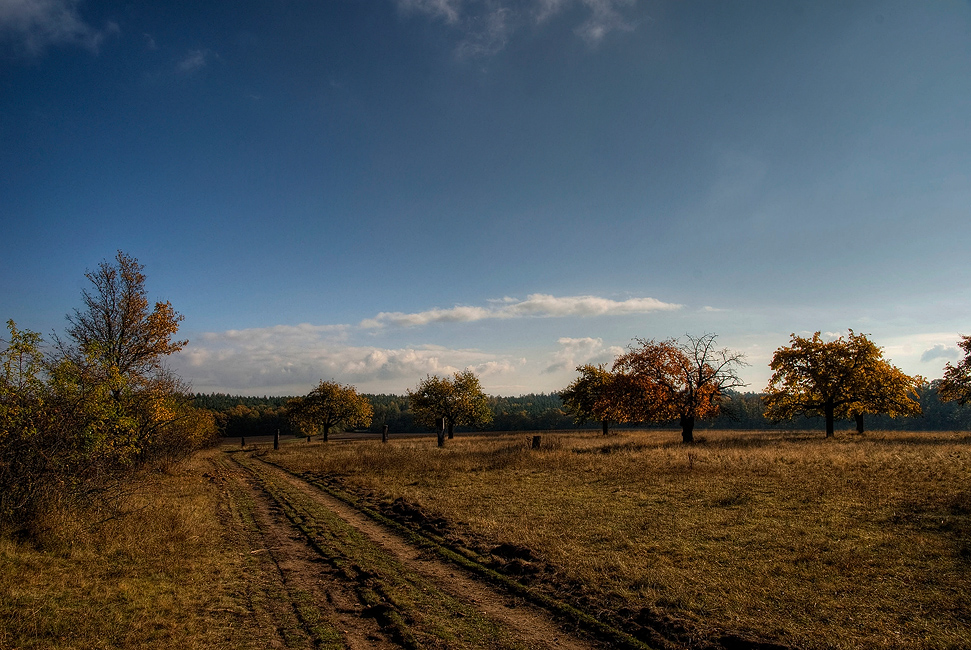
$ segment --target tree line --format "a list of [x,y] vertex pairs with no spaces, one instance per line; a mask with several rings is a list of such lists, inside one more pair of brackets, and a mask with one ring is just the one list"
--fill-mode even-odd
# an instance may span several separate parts
[[115,258],[84,274],[90,284],[82,291],[81,306],[67,315],[68,327],[49,341],[8,321],[8,336],[0,353],[0,529],[26,530],[48,509],[98,497],[128,472],[162,468],[214,440],[217,434],[246,437],[276,433],[328,437],[331,431],[349,429],[402,432],[437,430],[450,438],[457,429],[542,430],[571,428],[597,423],[606,434],[612,426],[680,426],[683,442],[692,443],[697,422],[716,427],[773,428],[808,428],[815,418],[822,417],[827,437],[834,435],[836,421],[851,421],[861,433],[865,423],[882,428],[933,429],[970,429],[971,417],[961,406],[971,400],[971,337],[962,337],[958,344],[966,355],[956,364],[946,363],[943,379],[929,384],[918,376],[908,376],[883,358],[883,351],[865,335],[854,333],[826,342],[817,331],[811,338],[792,335],[789,345],[778,347],[770,364],[773,374],[762,394],[742,393],[738,370],[747,363],[741,353],[717,346],[714,333],[666,340],[638,339],[610,366],[578,366],[579,377],[559,393],[508,397],[487,397],[475,373],[467,369],[445,377],[427,376],[405,395],[360,395],[353,386],[323,380],[305,396],[256,398],[190,394],[187,385],[164,365],[164,359],[188,344],[176,337],[182,317],[167,301],[149,305],[142,264],[120,250]]
[[865,335],[850,331],[848,336],[825,342],[819,332],[808,338],[792,335],[790,345],[777,348],[770,365],[773,374],[765,391],[759,395],[736,392],[744,384],[737,373],[746,363],[742,354],[716,345],[717,335],[709,334],[664,340],[638,339],[610,367],[583,365],[577,368],[579,375],[566,389],[544,400],[526,400],[543,404],[529,413],[506,398],[489,398],[483,393],[479,380],[471,370],[458,371],[451,377],[428,376],[404,397],[384,396],[371,400],[351,387],[324,381],[306,397],[289,400],[286,408],[305,436],[323,431],[325,441],[331,427],[395,427],[396,431],[420,427],[441,431],[439,444],[452,437],[457,426],[498,430],[566,428],[598,421],[605,436],[612,426],[680,426],[683,443],[693,443],[696,423],[703,420],[715,427],[773,428],[780,427],[808,428],[811,418],[823,417],[827,438],[835,435],[836,421],[852,420],[858,432],[863,434],[865,418],[883,428],[966,428],[969,416],[957,407],[971,400],[971,338],[965,336],[960,344],[968,355],[957,365],[946,364],[944,379],[928,385],[922,377],[907,375],[883,357],[883,351]]

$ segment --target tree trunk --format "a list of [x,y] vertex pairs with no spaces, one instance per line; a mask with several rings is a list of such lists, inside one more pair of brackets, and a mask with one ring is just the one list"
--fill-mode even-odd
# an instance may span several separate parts
[[835,407],[831,399],[825,403],[824,409],[826,432],[826,437],[829,438],[834,437],[835,429],[834,425],[835,417]]
[[694,416],[684,415],[680,417],[680,424],[682,428],[682,433],[683,443],[688,444],[694,443],[693,431],[695,422]]
[[324,426],[323,424],[323,440],[324,442],[328,442],[329,438],[329,430],[330,426],[329,424],[325,424]]
[[451,439],[450,440],[454,438],[454,423],[450,422],[449,421],[447,429],[448,433],[448,439]]
[[864,417],[862,413],[855,413],[854,416],[856,422],[857,432],[860,434],[864,433]]
[[602,431],[604,436],[607,436],[609,431],[609,424],[607,420],[603,420],[602,423]]

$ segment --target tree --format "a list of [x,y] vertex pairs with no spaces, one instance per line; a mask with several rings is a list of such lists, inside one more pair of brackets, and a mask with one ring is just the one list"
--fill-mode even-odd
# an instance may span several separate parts
[[99,370],[103,380],[108,381],[113,396],[120,400],[123,383],[143,384],[163,369],[161,363],[163,358],[182,349],[189,342],[171,340],[184,317],[174,311],[169,302],[156,302],[153,310],[149,313],[143,268],[136,259],[119,250],[113,264],[103,260],[97,270],[84,273],[94,288],[82,292],[84,307],[67,316],[70,325],[66,331],[74,346],[60,346],[79,363],[93,363]]
[[608,435],[609,421],[623,421],[623,416],[616,405],[616,401],[611,399],[612,383],[616,377],[602,365],[596,366],[589,364],[579,366],[575,369],[581,374],[568,387],[559,393],[565,409],[573,418],[577,425],[593,420],[601,422],[603,435]]
[[374,410],[367,398],[359,395],[354,387],[333,382],[322,381],[307,396],[291,400],[288,404],[288,411],[297,428],[309,437],[322,429],[324,442],[328,441],[330,429],[339,425],[349,428],[366,427],[370,426]]
[[958,344],[964,351],[965,356],[957,365],[953,365],[949,362],[945,365],[943,378],[937,387],[941,400],[945,402],[952,401],[957,401],[959,405],[963,405],[971,401],[971,336],[962,336]]
[[855,334],[851,329],[847,338],[839,337],[836,341],[824,342],[818,331],[809,339],[791,334],[791,345],[777,349],[770,364],[773,374],[763,397],[766,417],[775,421],[790,418],[800,414],[808,416],[824,415],[827,437],[833,437],[836,417],[856,417],[858,428],[862,428],[862,416],[866,413],[885,413],[891,416],[920,413],[917,392],[923,381],[921,377],[909,377],[883,359],[882,350],[862,334]]
[[195,448],[196,433],[187,425],[189,421],[201,421],[191,405],[188,387],[163,365],[164,358],[184,348],[188,341],[173,339],[183,318],[168,302],[157,302],[150,312],[142,264],[119,249],[113,262],[102,261],[96,270],[84,273],[92,286],[82,291],[83,307],[68,315],[67,341],[57,340],[57,347],[62,359],[61,371],[80,391],[92,395],[105,390],[113,400],[110,404],[96,401],[101,434],[119,463],[128,464],[170,459],[179,439],[185,454]]
[[682,429],[683,443],[694,443],[693,430],[697,420],[718,416],[725,391],[745,385],[737,375],[737,368],[745,364],[743,354],[727,349],[715,349],[716,334],[705,334],[699,337],[686,335],[683,340],[671,339],[664,341],[636,339],[638,346],[629,346],[629,352],[618,358],[613,365],[613,371],[619,374],[616,402],[627,421],[665,421],[677,418]]
[[858,434],[864,432],[864,414],[884,414],[892,417],[921,415],[920,390],[925,380],[920,376],[909,376],[882,358],[872,360],[863,370],[856,401],[837,410],[836,418],[854,418]]
[[454,373],[452,379],[435,376],[427,376],[425,380],[421,381],[414,391],[408,390],[409,405],[416,422],[432,427],[438,427],[444,418],[450,440],[454,435],[454,426],[475,426],[491,422],[492,414],[478,378],[470,369]]

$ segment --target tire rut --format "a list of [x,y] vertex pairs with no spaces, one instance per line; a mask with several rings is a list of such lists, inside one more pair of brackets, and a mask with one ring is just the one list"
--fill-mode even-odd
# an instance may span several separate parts
[[401,647],[387,638],[377,620],[360,615],[365,610],[355,590],[339,577],[337,570],[323,562],[303,535],[289,523],[278,505],[268,498],[256,479],[236,463],[216,462],[214,469],[237,512],[235,518],[242,524],[244,551],[252,573],[249,588],[250,610],[262,630],[274,629],[269,647],[365,650],[383,650]]
[[[319,555],[328,556],[342,578],[357,581],[359,598],[363,589],[371,589],[379,602],[370,603],[363,613],[378,612],[379,620],[383,614],[385,628],[404,625],[405,633],[398,632],[396,640],[403,646],[455,648],[466,647],[590,650],[609,646],[585,638],[561,626],[550,613],[518,596],[504,592],[465,570],[441,559],[432,551],[422,548],[373,520],[358,510],[304,480],[270,464],[237,455],[233,458],[249,471],[269,498],[274,500],[281,512],[310,542]],[[335,550],[334,528],[342,525],[354,531],[357,541],[342,541],[347,545],[362,545],[358,556],[346,549]],[[396,610],[399,615],[397,623],[386,616]]]

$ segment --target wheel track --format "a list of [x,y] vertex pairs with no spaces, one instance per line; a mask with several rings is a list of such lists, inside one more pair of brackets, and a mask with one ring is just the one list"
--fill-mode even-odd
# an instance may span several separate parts
[[269,647],[363,650],[369,648],[380,650],[401,647],[387,639],[375,618],[360,616],[363,609],[356,592],[337,576],[337,570],[324,565],[304,537],[288,525],[280,525],[283,518],[252,475],[238,464],[213,459],[214,476],[209,478],[220,484],[244,538],[240,543],[251,551],[243,551],[250,576],[247,587],[250,610],[262,630],[275,629],[275,634]]
[[[441,593],[436,598],[448,596],[473,606],[473,611],[460,616],[485,616],[507,631],[508,640],[492,641],[489,647],[566,648],[625,647],[643,649],[648,646],[568,606],[533,592],[524,586],[399,525],[368,509],[355,504],[329,487],[254,457],[237,459],[264,483],[263,486],[280,503],[286,503],[288,518],[310,538],[326,539],[329,533],[316,523],[321,508],[348,525],[400,564],[402,573],[412,572],[422,577],[417,581],[422,591],[431,588]],[[377,586],[374,592],[385,601],[379,606],[401,612],[405,626],[415,625],[414,612],[409,610],[407,602],[396,602],[394,594],[401,585],[388,585],[389,576],[386,570],[379,578],[369,575]],[[600,643],[580,636],[574,631],[578,623],[606,638],[607,643]],[[573,632],[554,622],[550,612],[554,612]],[[334,549],[323,548],[322,555],[334,554]],[[483,578],[500,585],[499,590],[488,584]],[[430,640],[426,638],[418,643],[425,646]],[[468,645],[463,647],[488,647],[481,645]],[[443,647],[460,647],[449,643]]]

